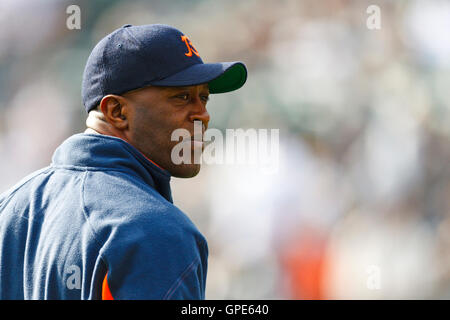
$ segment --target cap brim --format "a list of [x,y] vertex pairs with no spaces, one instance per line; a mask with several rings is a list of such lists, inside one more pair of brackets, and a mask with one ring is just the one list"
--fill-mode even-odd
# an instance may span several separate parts
[[238,89],[243,86],[247,78],[247,70],[245,66],[242,62],[223,62],[221,63],[216,63],[196,64],[187,68],[180,72],[161,80],[151,82],[150,85],[161,86],[188,86],[208,83],[209,87],[209,92],[213,94],[229,92]]

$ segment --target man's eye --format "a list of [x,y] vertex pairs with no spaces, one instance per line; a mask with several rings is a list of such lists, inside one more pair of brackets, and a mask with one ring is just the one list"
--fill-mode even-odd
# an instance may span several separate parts
[[183,100],[187,101],[189,98],[189,94],[179,94],[181,95],[177,95],[176,97]]
[[[175,96],[175,98],[185,101],[188,101],[190,98],[190,94],[186,93],[184,94],[180,94]],[[207,95],[201,95],[200,98],[205,103],[209,101],[209,96]]]

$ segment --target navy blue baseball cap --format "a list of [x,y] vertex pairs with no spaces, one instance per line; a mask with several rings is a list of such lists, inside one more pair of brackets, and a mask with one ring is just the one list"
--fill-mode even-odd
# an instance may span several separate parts
[[247,78],[247,69],[242,62],[203,63],[201,57],[189,38],[180,31],[168,25],[156,24],[138,26],[126,25],[114,31],[102,39],[94,48],[89,57],[84,71],[82,83],[82,100],[87,112],[95,108],[104,96],[111,94],[119,95],[129,91],[151,85],[156,86],[187,86],[208,83],[210,93],[222,93],[232,91],[242,87]]

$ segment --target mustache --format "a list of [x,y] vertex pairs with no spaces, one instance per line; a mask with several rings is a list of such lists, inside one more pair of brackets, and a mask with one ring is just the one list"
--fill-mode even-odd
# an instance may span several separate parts
[[194,121],[194,126],[189,128],[183,127],[177,128],[172,131],[170,135],[170,140],[173,141],[181,141],[179,140],[188,141],[192,141],[203,142],[203,138],[205,133],[207,129],[207,124],[206,124],[201,121]]

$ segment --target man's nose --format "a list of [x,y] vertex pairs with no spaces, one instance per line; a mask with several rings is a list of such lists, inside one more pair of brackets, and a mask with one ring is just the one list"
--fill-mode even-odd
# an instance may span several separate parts
[[210,116],[206,108],[206,105],[202,102],[200,98],[198,98],[192,103],[195,103],[195,107],[193,112],[190,117],[191,122],[192,121],[197,121],[195,120],[201,121],[205,128],[203,129],[205,130],[207,129],[209,120],[210,120]]

